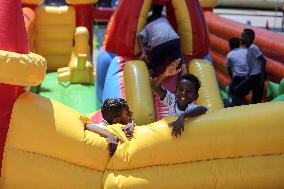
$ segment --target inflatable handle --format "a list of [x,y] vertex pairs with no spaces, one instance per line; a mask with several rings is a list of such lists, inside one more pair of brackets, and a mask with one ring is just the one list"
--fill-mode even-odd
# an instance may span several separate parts
[[76,27],[75,36],[74,38],[75,42],[75,49],[77,54],[88,54],[90,52],[90,48],[88,43],[89,39],[89,33],[87,28],[85,27]]
[[197,101],[197,104],[203,105],[207,107],[210,110],[215,110],[224,108],[224,107],[220,93],[217,82],[214,69],[212,65],[209,61],[205,60],[201,60],[195,59],[190,62],[189,71],[189,73],[191,73],[198,77],[201,83],[201,87],[199,90],[199,97]]
[[124,68],[125,95],[129,105],[130,109],[133,113],[133,117],[136,124],[139,125],[147,124],[151,123],[155,121],[155,113],[154,106],[153,97],[150,84],[148,71],[145,63],[141,61],[136,60],[127,62]]

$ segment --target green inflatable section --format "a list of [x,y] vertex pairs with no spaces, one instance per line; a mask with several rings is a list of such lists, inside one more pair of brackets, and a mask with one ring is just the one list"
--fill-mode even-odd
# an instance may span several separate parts
[[[67,106],[80,112],[83,114],[87,114],[92,113],[96,111],[101,108],[101,103],[97,100],[96,93],[96,87],[92,84],[79,84],[63,83],[59,83],[57,79],[57,72],[46,73],[45,79],[40,86],[31,87],[30,91],[45,97],[62,103]],[[98,54],[99,42],[102,43],[104,31],[98,27],[95,26],[93,36],[93,53]],[[95,59],[97,57],[92,57]]]
[[284,79],[283,77],[279,84],[271,82],[268,82],[267,89],[267,97],[271,97],[273,98],[272,102],[280,101],[284,101]]
[[55,72],[50,72],[52,73],[47,73],[43,82],[41,85],[39,92],[39,95],[55,100],[64,104],[84,114],[86,114],[91,113],[96,111],[100,108],[101,104],[96,100],[95,91],[95,86],[92,84],[77,84],[63,83],[59,83],[57,80],[57,73]]

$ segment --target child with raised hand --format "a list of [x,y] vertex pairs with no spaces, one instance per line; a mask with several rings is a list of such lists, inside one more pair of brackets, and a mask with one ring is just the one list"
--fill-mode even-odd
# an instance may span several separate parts
[[127,102],[124,99],[120,98],[109,98],[104,101],[104,102],[101,109],[102,116],[104,120],[101,123],[97,124],[87,123],[84,129],[94,132],[107,139],[108,143],[109,153],[112,157],[116,149],[119,142],[123,142],[123,139],[119,137],[104,129],[103,130],[103,126],[114,124],[121,124],[125,125],[122,129],[128,139],[131,140],[133,136],[133,132],[135,125],[132,120],[132,113],[129,109]]
[[194,102],[199,96],[198,91],[200,87],[200,82],[197,77],[191,74],[181,76],[178,81],[176,88],[175,94],[170,93],[169,91],[165,89],[161,86],[164,81],[168,77],[175,75],[181,72],[181,68],[177,68],[180,63],[181,59],[177,59],[168,66],[167,67],[164,73],[159,76],[152,84],[152,88],[155,94],[159,96],[161,101],[167,106],[169,107],[169,115],[172,116],[176,115],[179,116],[177,120],[169,124],[173,127],[172,131],[172,135],[176,136],[181,135],[181,132],[184,131],[184,120],[185,118],[197,116],[203,114],[207,111],[207,108],[203,106],[197,106]]

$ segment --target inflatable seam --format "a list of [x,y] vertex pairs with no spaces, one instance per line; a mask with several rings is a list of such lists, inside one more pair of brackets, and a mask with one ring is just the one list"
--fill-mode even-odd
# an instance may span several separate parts
[[151,165],[143,166],[135,168],[125,169],[111,169],[105,168],[107,169],[103,172],[108,171],[125,171],[136,170],[148,168],[154,167],[167,166],[178,165],[194,163],[203,162],[219,160],[239,159],[244,158],[257,157],[274,156],[284,155],[284,152],[280,152],[282,153],[268,154],[259,154],[255,155],[239,156],[234,157],[218,158],[207,159],[199,160],[190,161],[186,162],[182,162],[169,164]]
[[97,170],[83,165],[74,163],[75,162],[66,161],[68,160],[60,159],[60,158],[48,155],[39,153],[38,152],[34,152],[18,148],[12,146],[12,145],[7,144],[6,143],[5,148],[17,150],[22,152],[32,154],[39,155],[45,157],[54,159],[62,161],[73,165],[86,168],[92,170],[94,170],[101,173],[105,172],[105,170],[103,171]]

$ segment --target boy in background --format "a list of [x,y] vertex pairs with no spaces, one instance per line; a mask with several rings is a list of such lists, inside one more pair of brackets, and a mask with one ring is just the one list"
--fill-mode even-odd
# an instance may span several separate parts
[[243,99],[244,95],[235,92],[234,90],[236,86],[237,86],[245,80],[247,79],[249,73],[249,69],[247,63],[247,49],[243,48],[240,48],[240,39],[238,38],[232,38],[229,40],[229,44],[231,51],[227,54],[226,61],[226,65],[231,81],[229,85],[229,91],[228,91],[231,97],[231,104],[228,106],[242,105],[243,103]]
[[251,29],[244,29],[241,35],[241,41],[243,45],[247,48],[247,62],[249,69],[248,89],[252,91],[252,98],[251,103],[256,104],[256,103],[260,103],[262,100],[264,88],[264,84],[266,77],[266,62],[267,62],[259,48],[254,44],[253,43],[253,42],[255,38],[255,34],[253,30]]

